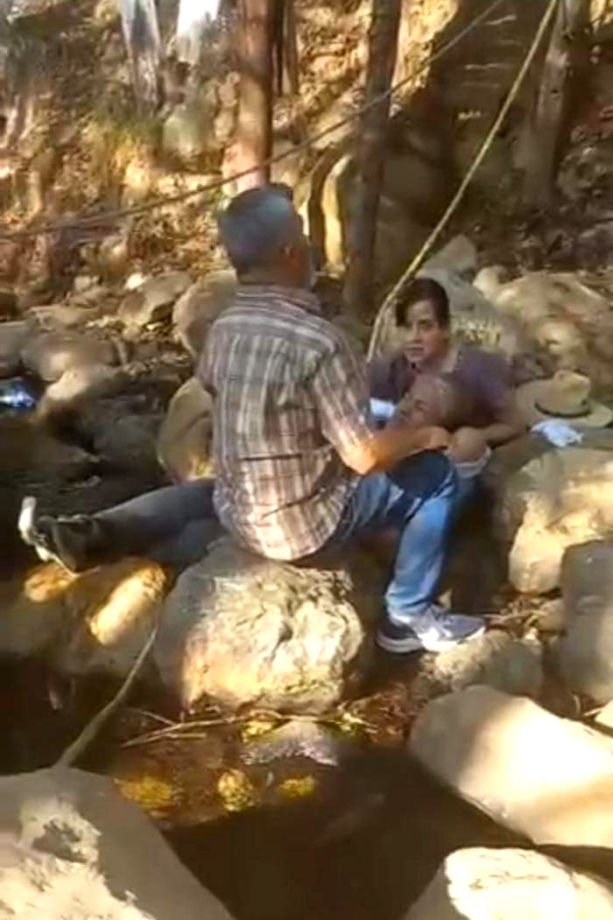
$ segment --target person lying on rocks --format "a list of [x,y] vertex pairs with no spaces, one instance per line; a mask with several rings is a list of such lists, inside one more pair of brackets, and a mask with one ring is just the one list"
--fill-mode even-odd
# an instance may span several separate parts
[[434,603],[459,485],[454,467],[445,452],[452,442],[448,432],[436,425],[420,427],[400,421],[378,430],[372,420],[365,362],[353,349],[344,333],[322,316],[318,300],[311,291],[313,271],[310,246],[289,194],[277,185],[245,191],[233,199],[219,220],[221,239],[240,282],[235,302],[211,325],[196,376],[214,399],[213,458],[217,478],[174,485],[95,515],[76,518],[38,518],[27,505],[21,520],[22,533],[39,551],[77,569],[130,554],[143,554],[166,563],[180,546],[182,566],[202,558],[221,526],[245,547],[266,558],[314,564],[325,553],[341,550],[354,538],[397,527],[401,532],[378,635],[378,644],[388,652],[440,651],[484,632],[483,620],[449,612]]
[[462,490],[476,479],[488,460],[491,447],[501,444],[520,434],[525,428],[516,409],[510,369],[503,357],[456,341],[452,337],[449,299],[444,288],[433,279],[417,278],[396,307],[396,324],[402,335],[402,347],[394,353],[371,362],[369,372],[373,411],[378,420],[412,425],[416,428],[433,425],[442,427],[450,433],[449,456],[456,464]]

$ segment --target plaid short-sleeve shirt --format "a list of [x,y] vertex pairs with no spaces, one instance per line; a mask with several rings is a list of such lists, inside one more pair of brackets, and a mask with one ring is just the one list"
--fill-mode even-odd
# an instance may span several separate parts
[[365,368],[361,357],[354,352],[343,333],[320,315],[317,299],[309,293],[281,287],[248,285],[240,288],[235,301],[211,327],[198,370],[199,381],[214,396],[214,426],[213,449],[216,470],[215,503],[221,522],[249,547],[270,558],[290,560],[307,556],[320,549],[334,532],[357,481],[340,459],[344,449],[369,438],[372,430]]

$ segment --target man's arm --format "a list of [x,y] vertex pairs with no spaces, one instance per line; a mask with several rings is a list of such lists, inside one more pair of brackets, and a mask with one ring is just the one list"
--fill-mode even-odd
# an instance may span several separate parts
[[360,475],[366,475],[373,472],[382,472],[392,468],[399,462],[412,454],[427,450],[443,450],[449,447],[452,436],[444,429],[433,426],[416,429],[407,425],[395,423],[387,426],[381,430],[372,432],[369,438],[355,444],[344,447],[339,453],[345,464]]
[[481,429],[480,432],[489,446],[496,446],[504,443],[524,433],[526,428],[516,408],[513,390],[509,391],[495,412],[495,422]]
[[395,421],[380,431],[375,430],[370,417],[368,388],[364,362],[351,348],[347,341],[339,334],[336,349],[322,359],[312,381],[313,391],[318,408],[323,435],[336,449],[345,464],[360,475],[389,469],[406,457],[421,450],[446,448],[450,442],[449,434],[440,428],[417,429]]

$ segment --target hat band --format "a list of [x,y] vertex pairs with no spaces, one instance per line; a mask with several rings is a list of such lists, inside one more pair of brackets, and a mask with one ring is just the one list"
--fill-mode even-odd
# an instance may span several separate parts
[[582,418],[590,414],[591,410],[589,405],[586,401],[581,408],[574,410],[557,410],[553,411],[547,408],[537,401],[535,401],[534,406],[541,412],[552,417],[558,417],[568,419]]

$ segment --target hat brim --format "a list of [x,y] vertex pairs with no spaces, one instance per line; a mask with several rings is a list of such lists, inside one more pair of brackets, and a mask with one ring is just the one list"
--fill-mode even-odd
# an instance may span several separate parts
[[539,422],[556,418],[561,418],[574,428],[605,428],[610,425],[613,420],[613,410],[602,404],[590,400],[590,413],[576,417],[553,416],[541,410],[536,406],[542,393],[542,387],[543,381],[533,381],[520,386],[516,391],[516,405],[523,419],[530,427]]

